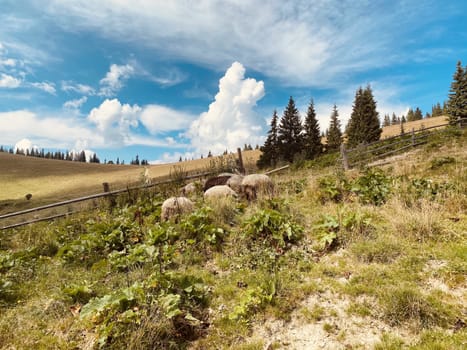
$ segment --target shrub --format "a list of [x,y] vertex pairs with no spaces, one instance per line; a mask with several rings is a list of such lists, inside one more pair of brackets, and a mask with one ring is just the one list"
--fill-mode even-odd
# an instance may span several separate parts
[[351,188],[352,192],[356,193],[363,204],[381,205],[381,204],[385,203],[391,192],[392,186],[392,179],[384,174],[381,170],[375,169],[367,169],[364,174],[360,177],[353,183]]
[[282,215],[279,211],[272,209],[265,209],[260,210],[245,221],[243,228],[245,235],[254,239],[264,239],[269,242],[274,246],[284,248],[287,243],[293,243],[297,241],[301,238],[303,231],[303,227],[298,224],[288,215]]

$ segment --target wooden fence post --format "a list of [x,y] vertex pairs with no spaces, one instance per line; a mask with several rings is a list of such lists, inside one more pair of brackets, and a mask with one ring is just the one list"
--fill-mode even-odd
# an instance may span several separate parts
[[239,161],[239,170],[242,175],[245,175],[245,170],[242,156],[242,152],[240,148],[237,148],[238,155]]
[[[116,205],[116,201],[113,195],[109,195],[108,197],[108,201],[110,209],[111,211]],[[104,182],[103,185],[103,189],[105,193],[111,192],[110,191],[110,186],[108,182]]]
[[412,146],[415,146],[415,131],[413,127],[411,133],[411,138]]
[[344,143],[341,143],[340,150],[342,158],[343,166],[344,170],[348,170],[349,168],[348,159],[346,150],[345,145]]

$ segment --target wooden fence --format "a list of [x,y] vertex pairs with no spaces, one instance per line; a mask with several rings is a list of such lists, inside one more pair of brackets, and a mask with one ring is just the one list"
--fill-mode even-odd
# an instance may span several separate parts
[[467,124],[467,118],[461,118],[455,124],[445,123],[425,128],[425,126],[417,130],[413,129],[409,132],[404,132],[396,136],[390,137],[366,144],[362,144],[354,148],[346,149],[345,143],[341,145],[341,159],[343,168],[346,170],[356,166],[368,165],[373,162],[392,155],[397,154],[427,142],[429,138],[441,132],[444,132],[448,126],[456,126],[463,129]]
[[[129,187],[121,189],[110,191],[108,183],[103,183],[104,192],[81,197],[54,203],[10,213],[0,215],[0,221],[9,219],[15,217],[20,217],[29,214],[43,212],[49,209],[68,206],[76,203],[80,203],[107,197],[111,198],[111,197],[125,193],[130,193],[133,191],[155,187],[170,184],[175,182],[178,180],[170,179],[158,181],[142,185]],[[80,211],[81,210],[67,210],[66,212],[44,216],[45,217],[35,217],[28,220],[10,224],[0,227],[0,230],[4,230],[42,221],[46,221],[70,215]],[[182,180],[189,180],[206,177],[215,174],[212,172],[205,172],[184,177]]]

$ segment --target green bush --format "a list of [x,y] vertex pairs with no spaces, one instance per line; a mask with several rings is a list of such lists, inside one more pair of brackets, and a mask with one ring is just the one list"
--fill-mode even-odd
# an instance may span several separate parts
[[361,202],[365,204],[380,205],[385,203],[391,193],[392,187],[392,179],[379,169],[366,169],[363,175],[354,181],[351,187],[351,191],[357,194]]
[[246,220],[243,226],[243,231],[246,236],[255,239],[264,239],[269,242],[274,246],[284,248],[287,243],[292,243],[296,242],[301,238],[303,231],[303,227],[296,223],[291,216],[285,215],[274,209],[263,209],[254,214]]

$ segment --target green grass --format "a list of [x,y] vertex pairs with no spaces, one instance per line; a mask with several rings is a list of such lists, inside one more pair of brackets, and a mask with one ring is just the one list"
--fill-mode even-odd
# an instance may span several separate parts
[[[430,145],[406,156],[404,163],[394,163],[374,172],[353,170],[344,174],[317,162],[308,169],[301,168],[273,176],[278,188],[276,200],[241,201],[206,203],[200,195],[194,197],[196,211],[170,223],[160,223],[160,208],[163,197],[151,192],[120,198],[113,209],[106,205],[67,218],[0,232],[0,349],[18,348],[69,349],[80,348],[133,349],[261,349],[270,344],[273,349],[289,342],[288,328],[282,326],[263,339],[268,323],[317,326],[327,339],[349,347],[359,348],[362,342],[353,333],[375,331],[373,324],[384,326],[373,345],[375,349],[457,349],[466,344],[466,329],[456,325],[465,324],[465,287],[467,271],[466,160],[465,133],[437,141],[439,154],[431,156]],[[352,331],[343,328],[341,322],[354,327]],[[165,193],[177,190],[166,188]]]

